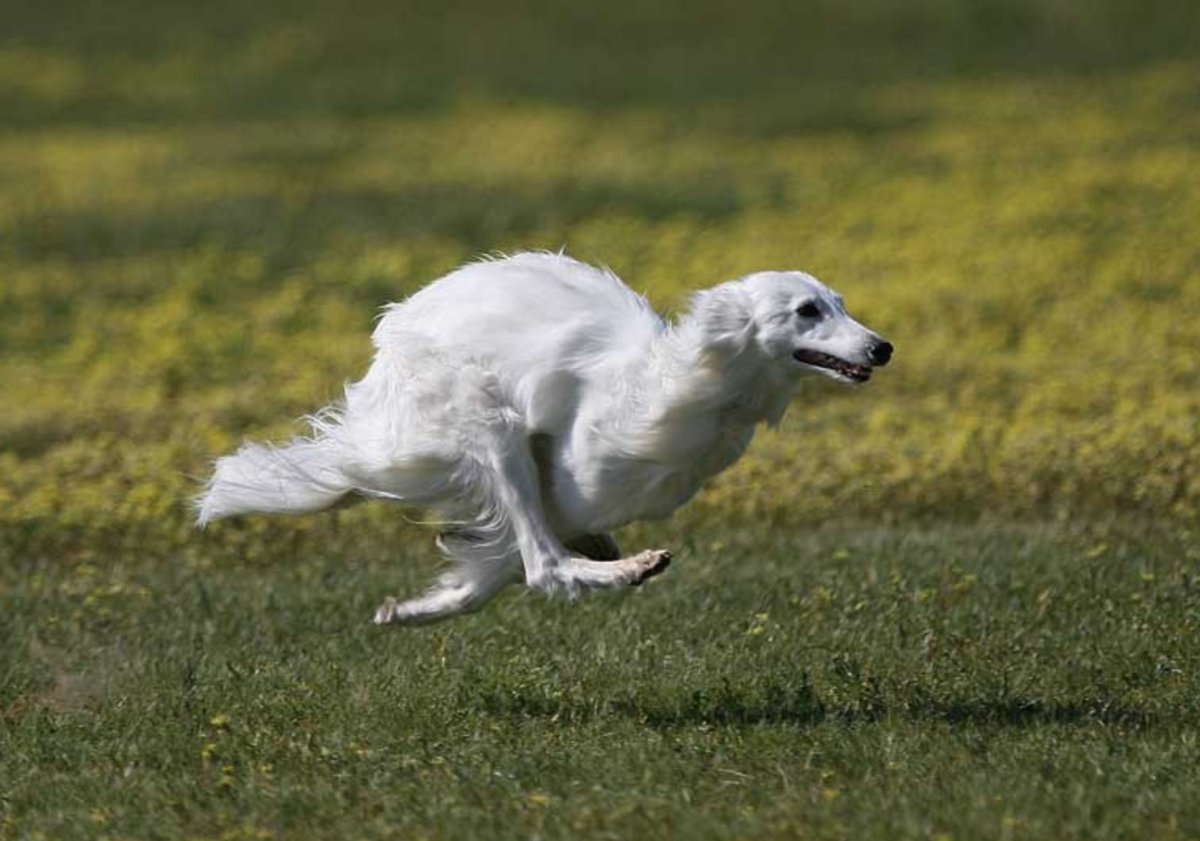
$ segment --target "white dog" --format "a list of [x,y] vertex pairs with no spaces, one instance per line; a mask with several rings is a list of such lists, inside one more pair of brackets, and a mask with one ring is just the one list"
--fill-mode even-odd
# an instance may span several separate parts
[[613,274],[556,254],[527,253],[466,265],[386,310],[373,335],[376,355],[364,379],[347,387],[344,403],[311,417],[314,435],[282,447],[249,444],[216,462],[215,474],[197,504],[199,523],[250,512],[287,513],[323,510],[352,495],[436,510],[451,523],[438,539],[438,547],[455,562],[425,596],[405,601],[388,600],[375,614],[376,623],[422,624],[476,609],[516,579],[547,593],[638,584],[666,568],[671,555],[658,549],[623,557],[609,532],[635,520],[666,517],[745,451],[758,423],[777,424],[805,374],[819,373],[847,383],[863,382],[891,357],[892,346],[848,316],[838,295],[807,274],[786,271],[754,274],[694,295],[691,312],[669,325]]

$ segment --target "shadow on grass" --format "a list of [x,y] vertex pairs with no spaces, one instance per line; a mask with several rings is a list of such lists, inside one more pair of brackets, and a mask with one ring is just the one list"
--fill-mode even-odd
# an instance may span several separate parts
[[1058,702],[1017,695],[996,698],[886,699],[878,696],[866,701],[842,703],[826,702],[807,684],[792,688],[772,683],[761,689],[745,690],[726,684],[714,689],[699,689],[681,697],[623,695],[580,698],[547,695],[520,689],[501,691],[492,689],[474,698],[489,715],[508,718],[544,718],[581,723],[604,718],[630,718],[660,730],[708,726],[743,726],[780,724],[807,727],[828,723],[867,723],[885,721],[906,721],[992,727],[1030,728],[1048,725],[1102,725],[1145,730],[1170,720],[1179,721],[1194,719],[1193,710],[1180,710],[1169,716],[1100,696],[1073,701]]
[[639,186],[592,178],[532,185],[518,183],[487,185],[433,184],[393,189],[323,190],[301,203],[291,203],[276,194],[262,193],[190,203],[179,207],[114,212],[108,209],[19,216],[4,231],[14,260],[34,262],[50,257],[80,262],[177,251],[208,242],[228,249],[255,248],[280,268],[302,264],[341,231],[354,230],[358,237],[391,240],[430,234],[453,237],[471,249],[483,252],[504,238],[519,238],[540,230],[567,230],[572,224],[603,212],[629,214],[645,220],[660,220],[684,213],[704,221],[719,221],[742,213],[746,200],[731,173],[707,172],[663,185]]
[[[352,116],[434,109],[465,100],[538,101],[599,108],[635,104],[685,111],[698,103],[759,101],[842,84],[854,88],[905,79],[1007,74],[1055,74],[1116,69],[1193,54],[1200,6],[1180,0],[1150,4],[1119,0],[974,0],[960,3],[809,0],[790,4],[751,0],[735,5],[709,0],[593,4],[531,0],[521,3],[354,0],[348,4],[320,0],[190,3],[185,2],[84,4],[52,0],[23,6],[5,19],[9,49],[0,52],[0,103],[9,125],[201,121],[325,114]],[[853,131],[865,123],[853,110],[802,121],[805,125]]]

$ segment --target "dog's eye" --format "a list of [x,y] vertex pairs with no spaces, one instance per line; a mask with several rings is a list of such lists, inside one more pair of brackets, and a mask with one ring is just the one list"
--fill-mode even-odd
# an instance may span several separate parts
[[820,316],[820,309],[814,302],[807,302],[797,307],[796,312],[800,317],[807,318],[816,318]]

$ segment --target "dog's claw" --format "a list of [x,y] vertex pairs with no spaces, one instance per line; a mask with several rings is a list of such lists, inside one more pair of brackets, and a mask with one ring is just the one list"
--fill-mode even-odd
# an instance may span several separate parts
[[660,574],[668,567],[672,558],[671,552],[666,550],[648,550],[642,554],[642,563],[643,567],[632,583],[632,586],[638,586],[648,579]]
[[396,608],[398,601],[393,597],[387,597],[384,602],[377,610],[373,618],[374,624],[381,625],[391,624],[395,618]]

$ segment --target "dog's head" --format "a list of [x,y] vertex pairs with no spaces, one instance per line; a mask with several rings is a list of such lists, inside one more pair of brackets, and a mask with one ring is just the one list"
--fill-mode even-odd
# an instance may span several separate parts
[[893,345],[849,316],[839,295],[811,276],[801,272],[762,272],[725,284],[700,294],[696,301],[696,311],[708,346],[717,351],[739,355],[753,350],[766,356],[791,377],[818,372],[841,382],[860,383],[868,380],[874,367],[886,365],[892,356]]

